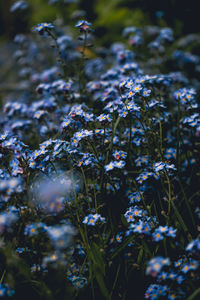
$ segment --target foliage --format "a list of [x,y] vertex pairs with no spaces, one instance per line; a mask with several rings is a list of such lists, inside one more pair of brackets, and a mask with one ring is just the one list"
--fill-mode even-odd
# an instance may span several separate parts
[[[200,194],[199,185],[199,145],[200,129],[199,106],[199,84],[200,60],[197,54],[189,52],[188,43],[198,49],[200,42],[199,35],[190,35],[174,41],[173,29],[153,26],[129,26],[124,29],[117,42],[108,47],[95,46],[95,32],[91,23],[81,19],[70,28],[73,19],[66,25],[56,21],[52,23],[48,19],[35,25],[28,35],[19,34],[13,39],[17,49],[13,54],[18,72],[17,88],[3,98],[3,108],[1,114],[0,155],[0,271],[0,296],[5,298],[21,299],[22,295],[34,299],[132,299],[134,295],[138,299],[194,299],[199,297],[199,258],[200,244],[199,229],[200,209],[197,202]],[[110,2],[110,11],[105,10],[97,21],[97,27],[105,24],[115,35],[122,25],[112,31],[112,26],[124,20],[126,24],[126,16],[131,17],[131,13],[117,6],[119,2]],[[26,12],[24,1],[18,1],[14,9]],[[101,14],[100,3],[96,8]],[[109,17],[111,10],[117,13]]]

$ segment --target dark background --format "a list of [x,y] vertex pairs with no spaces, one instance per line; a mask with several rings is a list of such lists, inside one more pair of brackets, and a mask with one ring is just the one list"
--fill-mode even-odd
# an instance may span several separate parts
[[67,24],[75,22],[71,17],[71,13],[75,10],[84,10],[87,14],[83,17],[79,16],[79,19],[85,18],[93,23],[96,35],[104,39],[101,41],[106,43],[115,39],[118,34],[118,39],[122,29],[127,26],[137,26],[141,27],[148,24],[172,27],[178,37],[179,36],[190,33],[196,33],[200,31],[199,12],[199,0],[193,0],[188,1],[178,0],[94,0],[80,0],[75,4],[62,4],[48,5],[48,0],[27,0],[29,7],[26,11],[17,11],[11,14],[9,10],[14,1],[12,0],[0,0],[0,40],[11,39],[18,33],[30,32],[31,28],[38,23],[46,21],[51,22],[57,18],[62,17]]

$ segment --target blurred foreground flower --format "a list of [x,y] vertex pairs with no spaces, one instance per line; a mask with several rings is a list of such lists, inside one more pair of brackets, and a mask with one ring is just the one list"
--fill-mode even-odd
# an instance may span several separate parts
[[60,250],[68,248],[71,244],[74,236],[75,236],[76,232],[75,228],[70,225],[59,225],[55,226],[49,226],[47,229],[47,233],[52,243],[57,250]]
[[75,175],[73,179],[66,175],[65,173],[61,172],[61,173],[53,176],[43,177],[38,180],[34,182],[32,190],[33,202],[34,205],[41,210],[46,214],[55,215],[59,213],[64,210],[65,204],[69,202],[69,200],[72,196],[71,194],[77,191],[81,187],[76,182]]
[[5,230],[6,229],[10,229],[9,227],[13,222],[17,221],[18,217],[15,213],[9,212],[4,212],[0,214],[0,234],[2,234]]
[[11,6],[10,11],[11,13],[12,11],[12,13],[18,10],[26,10],[28,7],[29,6],[27,2],[23,1],[17,1]]

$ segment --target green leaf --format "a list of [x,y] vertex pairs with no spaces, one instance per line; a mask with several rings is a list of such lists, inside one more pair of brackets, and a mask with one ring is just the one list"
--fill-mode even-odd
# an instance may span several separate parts
[[123,216],[125,215],[121,215],[121,220],[123,224],[125,227],[129,227],[129,226],[128,222],[127,222],[125,217]]
[[105,265],[104,260],[102,254],[99,249],[99,247],[94,241],[93,244],[91,246],[91,251],[94,264],[96,264],[99,268],[104,276],[105,276]]
[[111,260],[121,252],[133,239],[133,237],[129,237],[131,238],[126,239],[119,248],[115,251],[111,257]]
[[142,260],[143,254],[143,248],[141,248],[139,252],[137,260],[137,264],[140,264]]
[[185,232],[189,232],[189,231],[182,218],[175,205],[173,201],[171,203],[174,210],[176,216],[178,220],[184,231]]
[[187,300],[191,300],[195,299],[195,298],[199,293],[200,295],[200,288],[199,288],[195,290],[192,295],[190,295],[187,299]]
[[105,285],[103,276],[102,275],[100,271],[99,273],[99,269],[98,267],[94,267],[94,269],[95,277],[99,285],[101,291],[103,295],[106,299],[110,299],[109,294],[109,293],[106,286]]
[[93,242],[90,248],[89,254],[90,258],[93,262],[93,270],[94,274],[99,286],[103,296],[107,299],[109,299],[109,293],[106,286],[104,281],[105,271],[105,265],[103,257],[99,249],[99,246],[94,242]]

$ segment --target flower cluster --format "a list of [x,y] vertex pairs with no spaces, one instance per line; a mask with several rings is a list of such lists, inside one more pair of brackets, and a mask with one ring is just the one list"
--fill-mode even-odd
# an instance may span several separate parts
[[192,251],[193,245],[199,242],[198,239],[192,241],[187,245],[186,249],[189,253],[189,255],[182,257],[172,263],[169,258],[157,257],[153,258],[148,262],[146,270],[146,274],[152,276],[156,279],[157,283],[155,284],[151,284],[146,291],[145,296],[148,299],[160,299],[163,295],[167,295],[167,299],[185,299],[186,293],[183,283],[187,280],[189,280],[195,284],[195,281],[199,281],[198,277],[199,276],[195,277],[195,273],[197,275],[199,271],[199,262],[191,256],[195,256],[196,250]]
[[[191,74],[192,69],[196,75],[200,66],[200,58],[194,53],[185,52],[182,45],[175,51],[173,29],[147,26],[142,29],[135,27],[124,28],[120,43],[115,43],[108,47],[95,47],[91,50],[93,39],[91,23],[81,19],[74,27],[75,39],[68,27],[56,28],[59,22],[37,24],[35,31],[46,38],[37,37],[35,32],[27,36],[20,34],[14,38],[15,48],[14,57],[18,88],[4,97],[2,103],[0,143],[0,244],[2,259],[0,263],[1,276],[0,297],[12,296],[19,300],[21,286],[28,282],[28,288],[37,283],[41,299],[61,297],[73,299],[84,298],[127,299],[132,299],[132,287],[146,299],[193,299],[199,292],[199,252],[200,248],[199,231],[200,209],[197,203],[199,196],[199,144],[200,131],[199,98],[200,83]],[[10,10],[25,10],[25,1],[17,1]],[[75,1],[48,1],[60,7]],[[55,286],[52,286],[52,271],[55,279]]]
[[90,214],[84,218],[83,223],[88,225],[93,226],[95,225],[97,221],[104,222],[105,222],[105,218],[103,216],[102,218],[100,214]]

